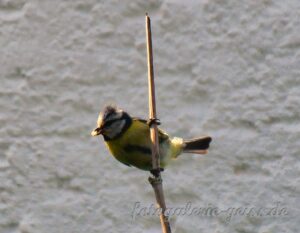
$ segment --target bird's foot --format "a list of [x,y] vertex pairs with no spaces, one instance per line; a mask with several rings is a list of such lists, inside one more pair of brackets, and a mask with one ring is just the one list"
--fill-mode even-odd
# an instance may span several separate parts
[[154,177],[158,178],[160,176],[160,172],[163,172],[165,170],[162,168],[158,168],[160,169],[157,168],[155,169],[151,169],[150,172]]
[[155,124],[160,125],[161,123],[159,119],[155,118],[150,118],[147,120],[147,124],[150,128],[155,122]]

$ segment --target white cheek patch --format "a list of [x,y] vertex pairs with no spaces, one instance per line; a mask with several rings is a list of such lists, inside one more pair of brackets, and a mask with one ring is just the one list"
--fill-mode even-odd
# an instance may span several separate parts
[[110,128],[106,129],[106,134],[109,138],[113,138],[122,132],[122,130],[123,130],[126,123],[126,121],[125,120],[122,120],[114,122],[108,127]]

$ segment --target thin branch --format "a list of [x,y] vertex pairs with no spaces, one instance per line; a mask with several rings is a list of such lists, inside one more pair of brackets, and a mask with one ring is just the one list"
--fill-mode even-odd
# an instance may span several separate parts
[[[156,119],[156,107],[155,92],[154,75],[153,60],[152,43],[151,26],[151,22],[149,17],[146,13],[146,26],[147,48],[147,57],[148,71],[149,101],[149,118],[153,120]],[[159,151],[158,142],[157,125],[155,121],[154,120],[152,125],[151,123],[151,129],[150,131],[152,143],[152,168],[155,169],[159,169]]]
[[151,24],[150,19],[147,13],[145,17],[146,21],[146,27],[147,49],[147,54],[148,74],[149,96],[149,109],[150,131],[150,135],[152,143],[152,165],[153,171],[156,171],[156,177],[149,177],[149,181],[152,186],[155,193],[156,200],[158,208],[161,210],[160,217],[161,224],[163,233],[171,233],[170,223],[167,216],[165,215],[166,207],[163,190],[161,174],[160,173],[159,145],[157,128],[156,113],[155,90],[154,77],[153,58],[152,47]]

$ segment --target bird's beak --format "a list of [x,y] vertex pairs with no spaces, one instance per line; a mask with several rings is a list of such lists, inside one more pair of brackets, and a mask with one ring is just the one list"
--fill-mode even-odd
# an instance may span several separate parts
[[102,129],[101,127],[98,127],[92,131],[91,134],[93,136],[97,136],[101,134],[103,130]]

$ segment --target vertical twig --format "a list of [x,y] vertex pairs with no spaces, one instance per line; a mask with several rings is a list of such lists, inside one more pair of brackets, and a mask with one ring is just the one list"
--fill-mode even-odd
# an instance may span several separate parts
[[157,176],[153,177],[149,177],[149,181],[152,186],[155,193],[156,200],[158,208],[161,210],[160,217],[161,224],[163,233],[171,233],[170,224],[168,218],[165,214],[166,207],[163,190],[161,174],[160,173],[159,145],[157,129],[156,114],[155,89],[154,78],[153,59],[152,46],[151,25],[150,18],[146,12],[146,28],[147,50],[148,77],[149,93],[149,119],[151,123],[150,126],[150,135],[152,143],[152,169],[157,172]]
[[[150,120],[155,120],[156,118],[156,106],[155,93],[154,74],[153,59],[152,44],[151,23],[150,18],[147,13],[146,16],[146,28],[147,50],[147,54],[148,76],[148,80],[149,112],[149,116]],[[159,169],[160,165],[159,160],[158,134],[157,133],[157,125],[155,121],[151,125],[150,133],[152,142],[152,167],[154,170]]]

